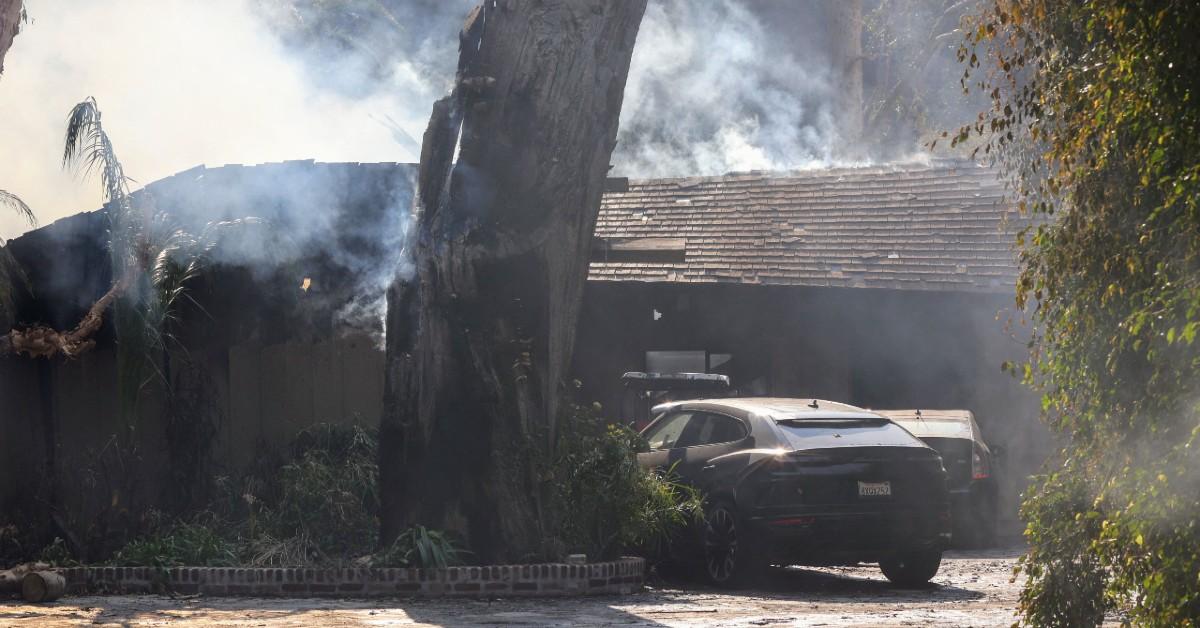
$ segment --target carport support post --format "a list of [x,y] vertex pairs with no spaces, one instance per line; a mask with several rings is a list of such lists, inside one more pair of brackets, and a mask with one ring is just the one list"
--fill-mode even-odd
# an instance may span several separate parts
[[385,398],[380,437],[382,540],[385,544],[410,524],[463,531],[477,560],[488,562],[547,554],[542,494],[546,488],[535,474],[535,462],[552,452],[595,224],[616,132],[632,50],[647,0],[542,0],[538,2],[488,1],[473,11],[462,31],[457,83],[451,94],[435,104],[422,148],[413,243],[415,277],[397,279],[388,292]]

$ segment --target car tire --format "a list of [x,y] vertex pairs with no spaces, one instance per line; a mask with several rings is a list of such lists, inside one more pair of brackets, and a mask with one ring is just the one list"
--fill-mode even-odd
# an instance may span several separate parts
[[766,566],[759,558],[754,543],[745,532],[743,520],[732,503],[721,501],[707,508],[701,532],[703,556],[703,572],[708,582],[718,587],[735,588],[754,583],[765,570]]
[[910,588],[918,588],[926,586],[939,570],[942,554],[941,550],[925,550],[903,553],[880,561],[879,565],[883,573],[891,583],[899,587]]

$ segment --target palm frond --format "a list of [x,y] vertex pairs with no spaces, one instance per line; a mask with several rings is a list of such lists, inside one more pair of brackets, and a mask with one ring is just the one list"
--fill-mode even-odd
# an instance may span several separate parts
[[96,101],[92,96],[74,106],[68,117],[63,156],[63,168],[73,165],[81,168],[85,176],[98,172],[104,189],[106,202],[122,201],[128,194],[128,179],[123,172],[123,168],[115,153],[112,143],[103,128],[100,111]]
[[7,191],[0,189],[0,206],[8,206],[14,209],[27,220],[31,225],[36,226],[37,222],[36,217],[30,207],[19,197]]

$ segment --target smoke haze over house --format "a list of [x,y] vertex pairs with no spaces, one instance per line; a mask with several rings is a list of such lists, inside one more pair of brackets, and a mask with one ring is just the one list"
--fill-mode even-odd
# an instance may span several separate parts
[[[449,88],[457,56],[457,30],[475,0],[391,0],[373,4],[378,12],[333,12],[322,4],[292,0],[123,0],[31,0],[26,3],[31,20],[17,39],[0,86],[0,187],[21,195],[45,222],[100,205],[99,186],[60,169],[61,145],[66,113],[75,102],[94,95],[105,114],[104,122],[128,173],[144,184],[200,164],[258,163],[296,159],[374,162],[415,161],[432,102]],[[819,167],[836,162],[843,139],[836,128],[836,76],[828,52],[825,18],[818,4],[763,0],[651,0],[635,50],[614,160],[614,174],[637,177],[709,175],[741,170]],[[919,155],[921,144],[908,133],[886,151],[890,158]],[[29,228],[14,213],[0,213],[0,237],[10,238]],[[894,22],[911,31],[929,27],[906,13]],[[955,71],[952,66],[937,64],[938,72]]]

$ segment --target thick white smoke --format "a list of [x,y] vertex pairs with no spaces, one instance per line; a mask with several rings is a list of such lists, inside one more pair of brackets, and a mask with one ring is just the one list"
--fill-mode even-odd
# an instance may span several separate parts
[[798,47],[789,46],[767,31],[760,17],[736,0],[657,0],[649,5],[635,49],[623,110],[619,142],[613,160],[620,174],[638,178],[720,174],[731,171],[762,169],[789,169],[830,163],[839,140],[834,118],[830,68],[825,59],[797,59]]

